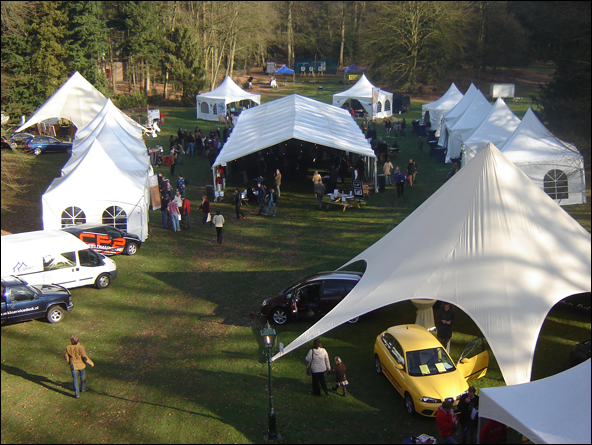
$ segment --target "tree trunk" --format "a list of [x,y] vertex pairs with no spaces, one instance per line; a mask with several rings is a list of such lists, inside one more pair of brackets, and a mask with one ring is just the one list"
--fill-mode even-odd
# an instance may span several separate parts
[[477,69],[476,78],[480,80],[483,67],[484,55],[484,49],[485,27],[487,12],[487,2],[485,1],[478,2],[479,12],[479,30],[477,43],[476,66]]
[[341,38],[340,53],[338,65],[339,67],[343,67],[344,61],[344,55],[345,33],[345,27],[346,7],[346,3],[344,0],[342,3],[342,10],[341,31]]
[[287,31],[288,43],[287,41],[288,46],[287,50],[288,54],[288,65],[293,67],[294,61],[293,56],[294,52],[293,43],[293,2],[288,0],[287,4],[288,10]]
[[146,81],[145,85],[146,91],[146,95],[149,95],[151,91],[151,87],[150,70],[150,66],[147,62],[145,65]]
[[168,99],[168,87],[169,71],[168,66],[165,71],[165,77],[163,93],[163,97],[165,100]]

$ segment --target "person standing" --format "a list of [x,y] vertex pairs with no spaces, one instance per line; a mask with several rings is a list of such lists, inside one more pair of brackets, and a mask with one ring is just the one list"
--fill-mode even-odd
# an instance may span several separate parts
[[188,134],[187,141],[187,151],[186,151],[188,155],[193,156],[194,154],[194,147],[195,139],[192,133],[191,132]]
[[276,173],[274,177],[275,185],[277,192],[277,197],[279,197],[281,196],[280,189],[282,176],[279,169],[276,169]]
[[274,188],[270,188],[269,195],[269,202],[267,211],[266,216],[269,216],[270,212],[270,211],[273,207],[273,217],[277,216],[276,215],[276,211],[277,195]]
[[217,242],[222,245],[223,239],[223,226],[225,221],[223,216],[221,214],[220,210],[217,210],[215,215],[212,220],[213,223],[216,229],[217,235]]
[[400,125],[401,131],[401,135],[402,137],[406,137],[406,129],[407,123],[406,125],[406,120],[407,119],[403,118]]
[[395,170],[395,182],[397,190],[397,197],[401,197],[404,193],[404,187],[406,180],[405,174],[401,172],[400,168],[398,165]]
[[419,152],[421,155],[423,148],[423,146],[424,142],[422,136],[419,136],[418,141],[418,146]]
[[328,370],[329,374],[335,374],[336,378],[336,385],[332,389],[336,392],[341,385],[343,392],[343,396],[345,397],[347,393],[346,386],[349,384],[346,378],[345,372],[346,368],[342,361],[340,357],[336,356],[334,360],[336,364],[335,368],[329,371]]
[[189,229],[190,227],[190,202],[184,195],[182,198],[181,217],[184,229]]
[[176,200],[172,199],[168,204],[168,210],[170,217],[172,225],[173,231],[175,232],[180,231],[180,223],[179,225],[180,218],[180,214],[179,207]]
[[444,347],[446,348],[447,352],[450,352],[450,341],[452,334],[452,326],[451,326],[455,319],[454,312],[451,304],[444,302],[440,307],[437,316],[437,337]]
[[184,177],[180,174],[178,176],[177,185],[177,189],[180,193],[180,195],[181,197],[185,197],[186,185],[186,181]]
[[258,182],[257,185],[257,195],[259,206],[259,210],[258,215],[262,215],[265,210],[265,201],[266,191],[265,186],[261,183],[263,182]]
[[242,199],[240,191],[237,189],[235,189],[235,193],[234,200],[235,204],[236,218],[239,219],[241,215],[245,220],[245,215],[243,211],[241,209],[242,203]]
[[417,170],[417,165],[414,161],[413,159],[410,159],[408,164],[407,167],[407,175],[408,173],[410,187],[412,187],[415,182]]
[[436,421],[439,433],[444,438],[444,443],[449,444],[454,444],[458,443],[453,439],[454,431],[458,423],[456,416],[453,410],[453,405],[451,401],[447,399],[442,404],[438,409],[436,415]]
[[170,152],[169,158],[170,160],[170,167],[171,177],[174,178],[175,166],[176,166],[177,158],[177,153],[175,148],[173,148]]
[[392,126],[390,119],[386,118],[384,121],[385,129],[385,133],[386,137],[389,137]]
[[461,427],[461,435],[463,444],[467,443],[467,436],[471,444],[477,444],[478,416],[479,398],[476,394],[476,391],[474,387],[470,386],[467,393],[460,398],[458,408],[460,414],[459,419]]
[[206,223],[209,222],[210,218],[210,203],[207,198],[206,196],[203,196],[201,205],[197,208],[202,210],[203,214],[203,220],[202,224],[204,227]]
[[392,185],[392,179],[393,165],[390,161],[390,158],[387,156],[386,160],[383,166],[383,172],[385,176],[386,184],[384,185]]
[[322,177],[319,182],[314,184],[314,192],[317,199],[319,210],[322,210],[322,201],[326,190],[325,186],[322,181]]
[[329,356],[326,350],[322,346],[320,339],[316,339],[313,343],[313,348],[307,353],[306,360],[311,370],[312,382],[312,394],[319,396],[321,395],[320,389],[322,387],[326,395],[329,395],[325,379],[325,372],[331,369],[330,364]]
[[[75,393],[75,398],[79,398],[81,393],[87,391],[88,389],[85,384],[85,369],[87,364],[94,368],[94,364],[92,361],[87,355],[84,347],[79,342],[79,337],[76,335],[72,335],[71,340],[71,345],[67,346],[67,350],[65,356],[65,360],[69,363],[72,376]],[[79,382],[79,375],[80,377],[80,385]]]
[[164,193],[161,197],[161,209],[160,207],[162,220],[163,229],[168,229],[168,223],[169,219],[168,208],[169,198],[167,193]]
[[316,184],[323,180],[322,179],[321,175],[315,169],[312,180],[313,184]]

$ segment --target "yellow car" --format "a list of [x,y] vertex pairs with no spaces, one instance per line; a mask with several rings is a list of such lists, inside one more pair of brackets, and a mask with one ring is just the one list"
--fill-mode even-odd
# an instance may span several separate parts
[[425,416],[435,416],[438,408],[445,399],[453,399],[455,408],[461,395],[468,390],[468,382],[484,376],[487,370],[489,359],[483,338],[476,338],[466,348],[456,366],[438,340],[422,326],[411,324],[391,327],[377,337],[374,348],[376,372],[380,374],[384,374],[405,399],[406,410],[411,414],[418,413]]

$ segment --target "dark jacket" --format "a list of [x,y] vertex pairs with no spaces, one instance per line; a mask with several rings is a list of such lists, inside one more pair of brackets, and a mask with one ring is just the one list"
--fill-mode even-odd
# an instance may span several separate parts
[[[472,408],[478,410],[479,406],[479,396],[475,395],[468,403],[464,400],[469,396],[464,394],[459,401],[458,408],[460,413],[459,418],[460,422],[463,424],[469,423],[472,419],[471,418]],[[473,420],[476,421],[477,417]]]
[[443,320],[448,321],[455,321],[454,312],[452,306],[449,307],[451,308],[447,311],[444,304],[442,304],[439,309],[437,316],[438,325],[437,328],[437,334],[438,338],[447,339],[451,338],[452,334],[452,325],[442,323]]
[[336,376],[336,383],[339,383],[345,381],[346,379],[345,371],[346,369],[345,365],[343,363],[339,363],[341,364],[336,365],[334,369],[329,371],[328,373],[331,374],[335,374]]

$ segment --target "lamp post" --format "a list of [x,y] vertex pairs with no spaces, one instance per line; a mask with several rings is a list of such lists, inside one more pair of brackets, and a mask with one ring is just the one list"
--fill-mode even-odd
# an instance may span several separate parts
[[281,436],[277,433],[276,422],[276,414],[273,408],[272,379],[271,367],[273,351],[272,353],[274,342],[276,337],[276,333],[274,329],[270,327],[269,322],[268,322],[264,329],[260,331],[264,341],[266,349],[262,354],[267,355],[269,386],[269,403],[268,426],[268,434],[264,437],[268,440],[281,440]]

